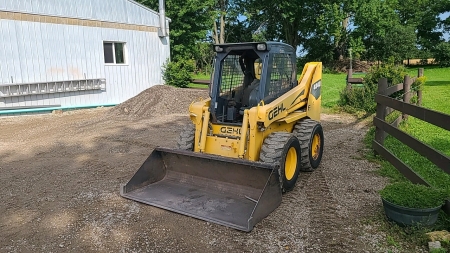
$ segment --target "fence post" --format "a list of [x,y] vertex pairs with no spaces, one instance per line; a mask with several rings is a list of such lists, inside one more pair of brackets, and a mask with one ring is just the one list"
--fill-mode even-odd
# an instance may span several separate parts
[[[378,92],[376,92],[380,95],[385,95],[386,90],[388,86],[387,78],[380,78],[378,82]],[[377,102],[376,111],[376,117],[384,121],[385,121],[386,107],[385,105],[378,103]],[[377,141],[380,145],[384,145],[384,143],[385,135],[383,130],[377,127],[376,126],[375,135],[375,141]],[[379,154],[375,151],[374,150],[375,156]]]
[[422,102],[422,90],[419,89],[417,92],[417,98],[418,96],[417,105],[420,106],[421,106]]
[[[421,106],[422,102],[422,91],[423,90],[419,89],[417,91],[417,98],[418,96],[417,105],[420,106]],[[419,68],[418,71],[418,77],[422,77],[424,73],[424,68]]]
[[349,78],[352,78],[352,74],[353,74],[352,68],[350,68],[349,70],[348,68],[347,81],[347,89],[351,89],[352,88],[352,84],[349,82]]
[[[411,98],[411,88],[412,80],[407,74],[404,78],[403,85],[404,83],[404,90],[403,88],[404,93],[403,100],[404,103],[408,103],[409,105]],[[407,120],[408,116],[407,114],[403,113],[402,112],[402,116],[403,120]]]
[[424,72],[424,68],[419,68],[418,71],[418,77],[422,77]]

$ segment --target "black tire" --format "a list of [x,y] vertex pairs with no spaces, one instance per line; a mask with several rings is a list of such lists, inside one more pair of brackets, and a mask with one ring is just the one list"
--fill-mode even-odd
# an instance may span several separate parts
[[182,130],[177,141],[177,148],[182,150],[186,150],[193,151],[194,149],[195,130],[195,126],[192,124],[187,124],[189,125],[185,125]]
[[320,164],[322,158],[323,152],[324,138],[322,126],[319,122],[309,119],[303,119],[298,122],[294,127],[294,133],[300,141],[301,145],[301,171],[311,172],[315,170]]
[[293,189],[298,178],[301,165],[301,148],[300,143],[296,136],[290,133],[284,132],[274,132],[265,139],[262,146],[260,154],[260,161],[263,162],[272,164],[279,163],[280,167],[279,171],[281,187],[284,193]]

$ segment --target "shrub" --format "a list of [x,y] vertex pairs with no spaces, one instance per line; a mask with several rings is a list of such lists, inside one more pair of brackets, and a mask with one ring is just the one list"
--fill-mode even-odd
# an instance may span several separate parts
[[423,90],[423,87],[426,81],[426,77],[424,76],[423,76],[415,79],[411,86],[411,92],[413,92],[413,96],[411,98],[410,103],[415,104],[417,104],[418,100],[417,94],[416,91],[421,90]]
[[354,88],[345,88],[340,94],[340,99],[338,103],[346,111],[350,113],[354,113],[359,111],[372,112],[376,105],[374,101],[374,93],[369,92],[365,87],[356,87]]
[[441,42],[441,43],[437,45],[434,51],[434,56],[435,60],[440,66],[445,67],[449,67],[450,65],[450,42]]
[[163,78],[166,84],[173,86],[184,88],[188,86],[192,79],[192,74],[194,70],[194,62],[191,60],[183,59],[179,59],[175,61],[170,61],[163,65]]
[[[378,82],[380,78],[387,78],[389,86],[391,86],[402,82],[405,75],[406,75],[406,71],[404,67],[399,65],[395,65],[392,59],[390,62],[381,64],[381,65],[372,67],[364,78],[364,82],[362,87],[349,88],[345,88],[341,91],[339,105],[349,112],[360,111],[364,111],[368,113],[372,113],[376,111],[375,95],[378,90]],[[398,94],[393,95],[398,97]]]
[[425,83],[427,79],[425,76],[420,77],[416,78],[414,82],[412,83],[411,88],[412,91],[422,90]]
[[444,200],[446,199],[447,195],[445,191],[438,189],[417,184],[414,184],[408,181],[409,182],[399,182],[388,185],[382,190],[380,192],[381,197],[391,203],[404,207],[425,209],[426,208],[433,208],[444,204]]

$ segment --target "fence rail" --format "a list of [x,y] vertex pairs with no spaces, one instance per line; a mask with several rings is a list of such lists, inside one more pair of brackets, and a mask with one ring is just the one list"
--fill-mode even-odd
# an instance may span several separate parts
[[[418,99],[417,105],[411,103],[412,92],[411,87],[413,80],[406,75],[403,83],[388,87],[388,83],[386,78],[380,78],[378,85],[378,92],[375,97],[377,105],[376,117],[374,118],[373,123],[376,128],[375,133],[375,138],[372,144],[375,154],[379,155],[389,162],[402,174],[409,180],[414,183],[429,186],[431,185],[416,173],[407,165],[383,146],[385,138],[388,134],[397,139],[429,160],[446,173],[450,175],[450,157],[397,128],[401,121],[407,119],[409,115],[444,129],[450,131],[450,115],[424,108],[419,106],[421,103],[422,92],[417,91]],[[386,122],[386,117],[396,110],[402,112],[402,115],[397,118],[394,122],[390,123]],[[389,96],[399,91],[403,91],[403,101],[390,97]],[[450,215],[450,202],[446,201],[443,210]],[[418,71],[418,76],[423,76],[423,69]]]
[[191,82],[195,84],[209,85],[210,84],[210,80],[197,79],[193,79]]
[[360,77],[353,77],[353,74],[361,74],[359,73],[354,73],[352,69],[349,69],[348,71],[346,81],[347,79],[347,87],[350,88],[351,88],[353,84],[363,84],[364,80],[364,78]]

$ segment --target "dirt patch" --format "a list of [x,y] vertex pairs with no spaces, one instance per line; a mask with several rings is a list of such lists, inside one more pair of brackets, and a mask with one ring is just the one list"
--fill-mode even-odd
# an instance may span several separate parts
[[[103,108],[36,116],[0,118],[0,193],[2,200],[0,207],[0,252],[385,252],[391,248],[386,245],[386,236],[375,228],[364,223],[365,219],[372,217],[381,211],[381,202],[377,193],[387,182],[375,174],[376,166],[363,159],[364,148],[362,140],[367,128],[352,117],[343,115],[321,115],[325,138],[324,156],[320,167],[312,173],[301,173],[295,189],[284,195],[280,207],[254,227],[252,233],[246,233],[142,204],[119,197],[119,185],[128,181],[156,146],[174,147],[176,139],[183,125],[189,122],[188,115],[178,111],[204,91],[191,91],[179,90],[169,87],[157,87],[164,99],[152,99],[153,93],[150,89],[139,95],[148,102],[128,101],[115,108]],[[174,89],[178,96],[183,95],[183,102],[169,103],[165,100],[175,96]],[[155,107],[178,113],[158,116]],[[123,113],[125,108],[129,108],[129,113]]]
[[176,113],[187,113],[189,105],[193,102],[193,99],[207,98],[209,96],[206,90],[198,89],[181,89],[165,85],[157,85],[145,90],[136,96],[113,108],[108,112],[108,116],[113,116],[126,115],[132,117],[145,117],[165,115]]

